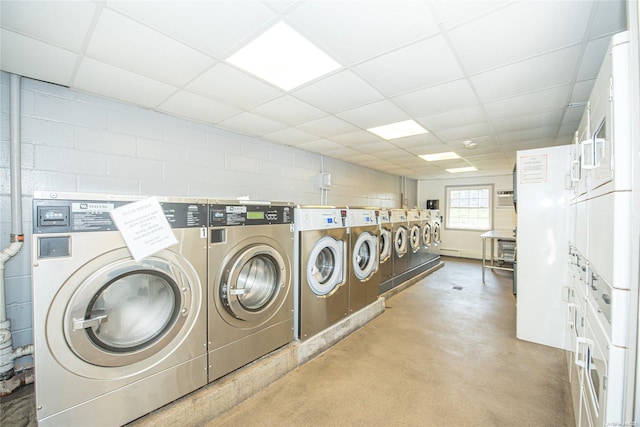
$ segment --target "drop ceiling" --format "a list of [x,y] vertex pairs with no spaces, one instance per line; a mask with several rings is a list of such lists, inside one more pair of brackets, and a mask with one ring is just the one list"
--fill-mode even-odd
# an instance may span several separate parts
[[[454,176],[485,176],[511,172],[517,150],[570,144],[612,35],[626,28],[626,3],[622,1],[465,1],[447,0],[425,1],[396,0],[224,1],[0,1],[2,70],[206,123],[235,132],[329,156],[391,174],[417,179],[451,178],[446,168],[474,166],[479,170]],[[233,54],[279,22],[284,22],[341,65],[337,70],[287,91],[239,69],[228,61]],[[429,133],[386,141],[365,129],[413,119]],[[457,153],[462,158],[440,162],[426,162],[417,156],[449,151]],[[467,139],[477,143],[474,149],[464,148]]]

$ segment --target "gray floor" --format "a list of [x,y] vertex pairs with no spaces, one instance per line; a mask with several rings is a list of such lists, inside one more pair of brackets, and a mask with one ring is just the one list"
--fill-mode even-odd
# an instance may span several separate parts
[[570,393],[563,351],[517,340],[515,336],[515,300],[511,290],[512,282],[509,274],[488,272],[486,284],[482,285],[480,262],[446,258],[444,267],[420,282],[388,300],[386,312],[317,358],[286,376],[226,414],[208,423],[206,427],[225,426],[339,426],[425,425],[574,426]]
[[[482,285],[480,262],[446,258],[444,267],[413,286],[387,300],[387,308],[383,314],[315,359],[292,372],[224,415],[207,423],[205,427],[228,426],[400,426],[436,425],[559,426],[574,426],[570,393],[563,351],[517,340],[515,336],[515,299],[511,292],[512,278],[505,272],[487,272],[487,282]],[[14,395],[0,399],[0,426],[34,425],[32,387],[26,387]]]

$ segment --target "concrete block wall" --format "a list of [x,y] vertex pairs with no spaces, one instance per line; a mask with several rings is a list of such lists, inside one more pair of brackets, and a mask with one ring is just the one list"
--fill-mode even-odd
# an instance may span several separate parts
[[[32,193],[37,190],[74,191],[118,194],[236,198],[244,195],[256,200],[291,201],[300,204],[321,204],[321,192],[317,187],[316,177],[322,171],[332,173],[332,185],[324,202],[333,205],[399,207],[402,178],[298,149],[244,136],[207,125],[99,97],[76,92],[60,86],[22,78],[22,164],[24,249],[6,264],[6,286],[7,312],[11,320],[14,346],[32,344],[31,230],[32,226]],[[5,247],[9,244],[10,225],[9,116],[9,74],[0,71],[0,246]]]

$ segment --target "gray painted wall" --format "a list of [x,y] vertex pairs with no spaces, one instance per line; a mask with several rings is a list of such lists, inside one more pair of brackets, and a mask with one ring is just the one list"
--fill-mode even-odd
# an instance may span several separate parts
[[[332,174],[332,185],[325,200],[329,205],[400,207],[401,177],[386,174],[309,152],[231,133],[217,128],[118,102],[72,91],[62,87],[24,78],[22,82],[22,166],[24,247],[20,254],[7,263],[5,273],[8,316],[11,320],[14,347],[32,343],[31,228],[31,207],[33,190],[73,191],[141,195],[216,197],[233,198],[244,196],[259,200],[291,201],[300,204],[321,204],[321,197],[316,178],[322,170]],[[1,146],[0,169],[0,246],[5,247],[9,244],[10,225],[9,116],[9,74],[0,71],[0,142]],[[415,180],[405,179],[405,190],[416,188]],[[414,189],[409,198],[415,201],[416,193]]]

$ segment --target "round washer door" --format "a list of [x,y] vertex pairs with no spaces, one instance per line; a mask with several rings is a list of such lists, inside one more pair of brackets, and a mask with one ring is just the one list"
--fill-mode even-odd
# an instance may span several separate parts
[[383,227],[380,231],[379,240],[379,250],[380,248],[379,262],[382,263],[386,262],[390,258],[391,252],[391,233],[388,229]]
[[408,245],[407,240],[407,230],[404,226],[400,226],[395,230],[394,239],[394,245],[395,253],[398,257],[402,257],[406,254]]
[[233,318],[243,322],[260,323],[268,320],[280,309],[288,293],[286,288],[289,281],[289,271],[285,258],[275,246],[263,243],[249,245],[238,251],[225,266],[219,290],[219,297],[226,310]]
[[420,249],[421,243],[420,232],[420,228],[419,226],[415,224],[411,226],[410,233],[410,239],[409,239],[412,252],[415,253],[419,251]]
[[432,232],[433,237],[432,239],[433,243],[439,244],[440,242],[440,223],[437,221],[433,223]]
[[345,243],[329,236],[325,236],[318,240],[309,253],[306,275],[310,289],[318,296],[328,296],[335,292],[345,281]]
[[189,268],[190,264],[177,258],[172,260],[159,256],[150,257],[138,262],[123,254],[127,257],[97,268],[101,256],[89,263],[97,269],[83,280],[75,277],[84,275],[82,269],[71,276],[67,282],[75,291],[66,303],[63,296],[54,300],[47,324],[48,330],[52,333],[58,323],[52,318],[58,310],[57,306],[65,304],[63,332],[69,347],[79,358],[92,365],[106,367],[124,367],[146,360],[165,349],[178,335],[186,333],[190,311],[192,311],[192,300],[201,298],[199,291],[200,283]]
[[423,225],[422,230],[422,244],[426,249],[431,243],[431,228],[430,224],[427,223]]
[[364,281],[368,279],[377,271],[378,263],[378,240],[376,236],[368,232],[363,232],[358,237],[353,248],[352,261],[352,266],[354,274],[359,280]]

